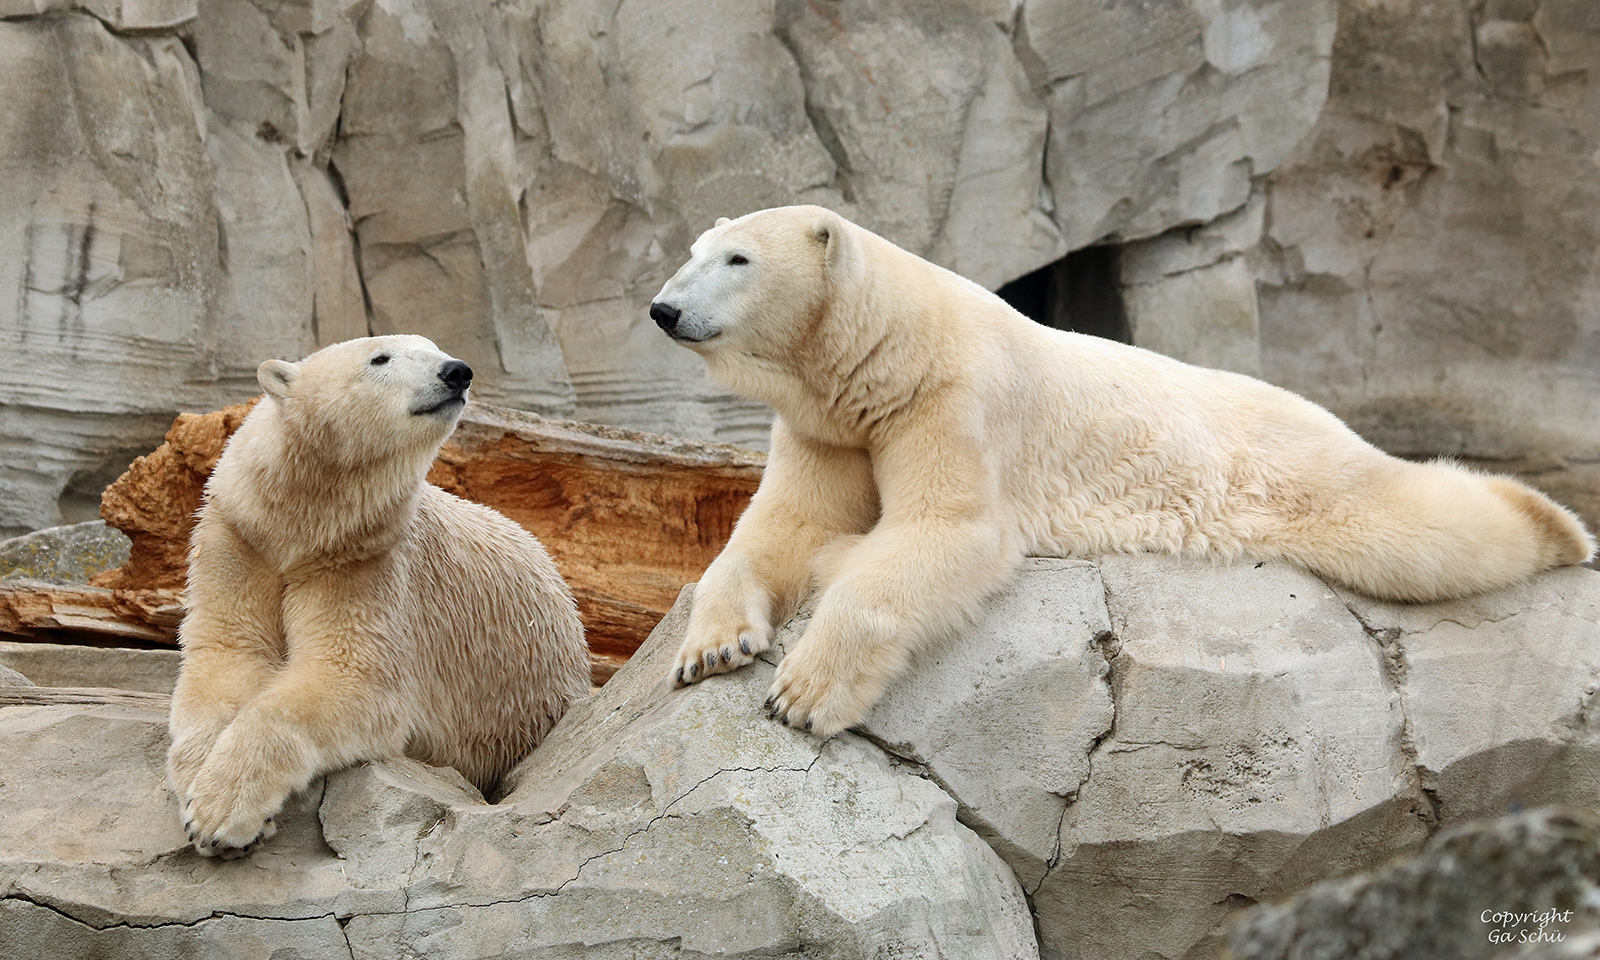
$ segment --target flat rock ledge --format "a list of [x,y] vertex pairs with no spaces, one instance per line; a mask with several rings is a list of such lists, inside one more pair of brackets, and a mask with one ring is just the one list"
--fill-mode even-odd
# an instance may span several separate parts
[[328,776],[284,815],[280,835],[244,862],[205,861],[187,849],[163,775],[165,715],[136,701],[47,703],[19,693],[0,715],[0,942],[29,942],[36,956],[255,956],[637,958],[676,956],[1025,958],[1101,960],[1214,957],[1240,911],[1414,852],[1443,827],[1525,806],[1593,806],[1600,789],[1600,573],[1562,569],[1521,587],[1450,604],[1398,608],[1346,593],[1283,563],[1214,564],[1137,556],[1084,561],[1032,559],[968,634],[923,652],[858,729],[822,742],[769,721],[761,710],[775,661],[806,625],[806,611],[779,632],[778,649],[747,670],[675,691],[664,679],[685,625],[688,590],[632,660],[594,697],[577,706],[517,772],[507,802],[488,806],[454,773],[402,760],[368,764]]

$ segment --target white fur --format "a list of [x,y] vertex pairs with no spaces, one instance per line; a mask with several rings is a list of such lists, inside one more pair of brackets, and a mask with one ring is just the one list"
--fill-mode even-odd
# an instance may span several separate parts
[[788,207],[721,223],[695,241],[690,261],[664,286],[656,301],[680,312],[673,336],[704,358],[715,380],[777,409],[767,473],[729,543],[703,576],[676,669],[681,683],[742,666],[770,644],[772,631],[813,583],[824,589],[807,632],[780,666],[770,702],[784,720],[827,735],[858,721],[919,643],[966,622],[1027,555],[1081,556],[1114,551],[1155,551],[1219,557],[1281,557],[1380,598],[1428,602],[1490,589],[1593,556],[1594,543],[1573,515],[1519,482],[1477,474],[1446,462],[1418,464],[1392,458],[1363,441],[1326,410],[1274,386],[1240,375],[1198,368],[1131,346],[1046,328],[1024,318],[993,294],[818,207]]
[[404,754],[435,764],[451,765],[487,793],[588,688],[587,650],[573,599],[538,540],[493,510],[451,496],[422,480],[438,449],[455,427],[465,396],[439,378],[448,357],[422,337],[396,336],[349,341],[326,348],[296,364],[267,360],[258,375],[267,395],[230,440],[210,479],[192,543],[181,670],[172,705],[169,771],[200,853],[236,856],[273,833],[272,819],[290,793],[303,788],[317,775],[359,760]]

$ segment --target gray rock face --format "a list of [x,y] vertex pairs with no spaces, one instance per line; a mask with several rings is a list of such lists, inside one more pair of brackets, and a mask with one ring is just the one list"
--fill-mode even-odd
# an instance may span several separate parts
[[1232,960],[1403,960],[1414,957],[1448,957],[1466,960],[1535,956],[1545,958],[1592,956],[1600,924],[1600,819],[1591,811],[1551,808],[1446,830],[1419,854],[1369,874],[1318,884],[1282,906],[1263,906],[1249,912],[1229,937]]
[[182,655],[175,649],[158,650],[95,647],[30,641],[22,642],[0,641],[0,666],[27,677],[30,683],[51,687],[104,688],[170,695],[176,681]]
[[1337,12],[1335,0],[1283,4],[1269,0],[1216,4],[1179,0],[1137,5],[1100,3],[1093,0],[1038,0],[1022,5],[1021,22],[1039,81],[1048,86],[1051,118],[1047,173],[1068,249],[1075,249],[1109,236],[1132,240],[1153,236],[1174,227],[1203,223],[1242,207],[1249,200],[1252,178],[1276,168],[1304,136],[1303,118],[1317,116],[1325,97]]
[[1490,594],[1446,605],[1407,607],[1382,604],[1352,594],[1343,598],[1382,649],[1404,707],[1407,751],[1413,751],[1422,783],[1443,818],[1451,822],[1496,816],[1510,807],[1540,803],[1583,803],[1579,797],[1600,785],[1600,725],[1596,721],[1596,696],[1600,691],[1600,644],[1596,643],[1600,601],[1593,590],[1594,574],[1570,567],[1540,577],[1534,588]]
[[[1031,899],[1044,958],[1213,957],[1233,914],[1258,900],[1283,898],[1317,880],[1375,867],[1397,853],[1418,848],[1440,824],[1496,814],[1511,804],[1591,803],[1597,781],[1592,703],[1600,682],[1600,575],[1579,568],[1558,571],[1520,588],[1449,604],[1402,607],[1343,593],[1298,569],[1279,563],[1220,565],[1147,556],[1117,556],[1095,562],[1029,559],[1012,589],[991,603],[987,618],[963,638],[923,652],[872,711],[860,730],[892,753],[924,766],[929,776],[961,803],[959,816],[1008,861]],[[779,645],[793,644],[806,623],[804,614],[779,632]]]
[[[1028,890],[1033,891],[1058,855],[1060,826],[1064,812],[1090,775],[1090,753],[1113,726],[1113,708],[1106,656],[1114,644],[1101,577],[1093,562],[1030,558],[1012,589],[991,605],[983,621],[967,634],[944,642],[918,656],[914,670],[894,681],[862,725],[865,733],[895,753],[928,765],[934,779],[962,801],[962,819],[1004,856]],[[803,618],[784,630],[791,643],[805,625]],[[1020,727],[1013,718],[1034,718]]]
[[[1184,563],[1176,576],[1171,563],[1138,556],[1103,559],[1100,569],[1116,641],[1109,679],[1117,709],[1115,726],[1090,755],[1091,774],[1061,823],[1060,853],[1033,894],[1043,942],[1063,957],[1201,956],[1214,949],[1221,927],[1238,904],[1295,890],[1312,880],[1367,866],[1425,839],[1431,814],[1403,748],[1400,698],[1363,626],[1323,582],[1288,565]],[[1185,891],[1179,908],[1167,892],[1177,886]]]
[[1310,135],[1268,179],[1267,241],[1254,259],[1260,281],[1263,364],[1267,378],[1323,403],[1385,449],[1407,454],[1452,454],[1503,462],[1596,520],[1600,511],[1600,258],[1600,108],[1600,19],[1590,1],[1379,3],[1344,0],[1328,104]]
[[[763,445],[771,412],[710,385],[697,357],[666,342],[645,316],[650,298],[714,218],[797,201],[828,204],[914,251],[994,288],[1098,239],[1152,237],[1244,206],[1252,186],[1314,122],[1324,92],[1334,19],[1332,1],[1255,0],[1232,7],[1173,0],[1146,16],[1069,0],[815,4],[791,0],[658,6],[555,0],[485,3],[202,0],[0,0],[0,78],[20,108],[1,121],[0,282],[0,328],[19,333],[0,392],[0,454],[21,468],[0,480],[0,535],[93,516],[95,496],[132,456],[152,449],[175,411],[212,409],[254,394],[255,364],[369,332],[424,333],[473,366],[480,400],[676,435]],[[1254,369],[1254,326],[1235,266],[1204,284],[1234,340],[1217,361]],[[1206,332],[1164,337],[1158,315],[1190,297],[1152,290],[1140,326],[1158,344],[1211,342]]]

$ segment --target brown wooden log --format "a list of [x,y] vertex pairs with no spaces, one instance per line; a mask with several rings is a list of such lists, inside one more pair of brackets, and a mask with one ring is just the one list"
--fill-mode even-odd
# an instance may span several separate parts
[[[629,657],[673,603],[682,585],[696,580],[722,547],[759,482],[765,455],[736,447],[677,439],[585,423],[544,419],[532,414],[473,403],[427,476],[446,491],[500,510],[542,540],[575,593],[589,640],[595,683],[603,682]],[[54,640],[53,631],[77,631],[174,644],[179,621],[189,539],[205,482],[227,442],[254,402],[202,415],[180,414],[161,448],[138,460],[104,493],[101,515],[134,541],[128,563],[94,578],[92,587],[72,587],[29,581],[0,586],[0,633]]]
[[84,585],[67,585],[27,579],[0,580],[0,633],[54,640],[57,631],[82,632],[109,637],[168,644],[175,643],[177,629],[183,614],[180,592],[173,590],[124,591]]

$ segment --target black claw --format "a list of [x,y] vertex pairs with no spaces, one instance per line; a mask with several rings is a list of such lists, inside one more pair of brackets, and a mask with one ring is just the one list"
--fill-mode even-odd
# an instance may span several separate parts
[[684,668],[680,666],[675,673],[675,682],[681,686],[685,681],[684,674]]
[[811,731],[813,727],[813,720],[808,719],[804,725],[804,730]]
[[715,665],[716,661],[718,655],[716,651],[708,651],[704,656],[706,668],[708,670]]
[[721,652],[721,659],[724,664],[730,663],[732,659],[732,648],[724,647]]
[[770,710],[774,703],[775,697],[770,696],[763,702],[763,708]]
[[690,665],[687,669],[688,671],[688,679],[691,681],[697,677],[700,670],[698,662]]
[[740,643],[740,650],[746,655],[752,655],[752,648],[748,638],[741,638]]

